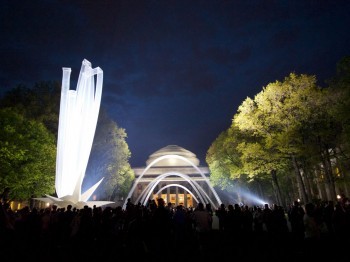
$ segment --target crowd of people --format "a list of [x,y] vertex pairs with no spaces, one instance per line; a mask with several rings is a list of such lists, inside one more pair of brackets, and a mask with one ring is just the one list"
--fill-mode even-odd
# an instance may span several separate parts
[[213,210],[210,204],[198,203],[195,208],[186,208],[181,205],[175,206],[160,199],[150,200],[147,205],[128,203],[125,210],[120,207],[85,207],[79,210],[71,205],[60,207],[53,205],[44,209],[40,209],[25,207],[14,212],[7,203],[2,203],[0,217],[1,221],[0,236],[0,244],[7,254],[19,259],[48,260],[61,261],[69,259],[89,259],[136,258],[145,261],[157,261],[161,259],[183,261],[199,258],[205,261],[213,258],[222,259],[228,257],[239,259],[249,259],[268,258],[273,261],[282,260],[296,261],[307,258],[328,257],[334,261],[345,261],[350,233],[350,206],[347,201],[334,202],[330,201],[316,205],[312,203],[302,205],[296,200],[288,209],[277,205],[250,206],[235,204],[222,204],[217,210]]

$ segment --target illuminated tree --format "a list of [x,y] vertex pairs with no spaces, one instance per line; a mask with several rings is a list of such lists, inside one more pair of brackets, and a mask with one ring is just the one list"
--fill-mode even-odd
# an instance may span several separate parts
[[128,145],[126,141],[127,135],[124,129],[119,127],[116,122],[112,121],[104,110],[101,109],[92,150],[87,169],[87,177],[97,180],[104,177],[102,184],[96,193],[100,194],[102,198],[112,201],[120,200],[122,198],[126,196],[130,189],[132,182],[134,179],[134,173],[129,163],[131,155]]
[[[221,133],[217,139],[212,144],[208,150],[206,160],[208,164],[211,174],[210,178],[212,183],[219,186],[223,189],[231,188],[238,184],[242,187],[246,183],[250,184],[250,187],[255,186],[255,190],[262,196],[267,195],[262,192],[261,186],[265,183],[265,191],[271,191],[266,186],[265,182],[270,174],[272,164],[276,165],[280,165],[281,161],[274,161],[270,154],[268,154],[260,148],[261,146],[257,138],[252,136],[249,132],[241,132],[233,122],[231,126],[228,130]],[[282,203],[276,175],[274,174],[273,179],[273,183],[276,199]]]
[[[219,135],[211,145],[207,152],[206,157],[206,161],[210,170],[210,180],[213,186],[218,186],[224,190],[231,185],[233,180],[231,172],[232,169],[237,169],[240,164],[239,156],[237,156],[238,152],[228,152],[230,148],[225,141],[228,141],[230,137],[228,135],[228,129]],[[235,150],[235,146],[232,146],[231,149]],[[236,176],[236,172],[232,172],[235,174]],[[231,138],[235,138],[234,136]]]
[[[345,57],[338,64],[336,77],[330,82],[330,87],[322,88],[317,85],[316,77],[303,74],[299,75],[292,73],[280,81],[276,81],[267,85],[253,99],[249,97],[242,102],[233,118],[232,126],[215,140],[208,151],[206,159],[211,170],[214,183],[227,185],[230,179],[234,179],[242,173],[252,179],[263,177],[265,173],[270,173],[274,186],[276,199],[282,200],[278,182],[283,178],[285,187],[289,193],[298,191],[297,195],[305,202],[318,198],[336,200],[336,186],[338,181],[348,181],[350,164],[350,57]],[[297,194],[289,194],[289,199]],[[325,189],[327,196],[323,195]]]
[[[323,92],[316,85],[316,79],[314,76],[302,75],[297,75],[292,73],[282,82],[278,81],[269,84],[259,93],[255,96],[254,100],[248,98],[243,102],[234,118],[234,122],[238,125],[240,129],[250,131],[254,136],[258,136],[263,139],[263,149],[271,158],[280,159],[288,158],[293,165],[300,195],[305,202],[309,201],[308,196],[306,193],[304,181],[302,177],[299,158],[303,156],[305,145],[303,138],[303,131],[310,121],[317,118],[316,112],[320,112],[318,103]],[[271,168],[272,175],[278,170]]]
[[44,194],[50,194],[54,193],[56,146],[54,137],[46,128],[43,124],[34,120],[29,120],[19,113],[13,108],[4,108],[0,110],[0,129],[2,130],[0,134],[0,164],[1,168],[0,177],[0,191],[7,187],[11,188],[10,195],[11,199],[22,200],[28,200],[33,196],[40,196]]

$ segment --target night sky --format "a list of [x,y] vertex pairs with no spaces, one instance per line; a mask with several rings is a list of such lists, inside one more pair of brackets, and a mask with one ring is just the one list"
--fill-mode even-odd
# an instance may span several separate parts
[[345,56],[350,55],[350,1],[276,1],[198,1],[190,0],[162,1],[132,0],[90,1],[84,0],[64,1],[32,1],[0,0],[0,87],[2,93],[20,84],[30,85],[42,81],[62,81],[62,67],[72,67],[71,88],[75,88],[82,60],[88,59],[94,67],[100,66],[104,72],[104,78],[101,107],[105,108],[112,119],[128,133],[127,141],[132,155],[131,167],[144,166],[149,155],[166,145],[178,145],[196,154],[201,165],[205,165],[205,154],[216,137],[230,126],[232,118],[243,100],[258,93],[269,83],[281,80],[292,72],[316,75],[320,85],[324,87],[324,81],[335,75],[336,63]]

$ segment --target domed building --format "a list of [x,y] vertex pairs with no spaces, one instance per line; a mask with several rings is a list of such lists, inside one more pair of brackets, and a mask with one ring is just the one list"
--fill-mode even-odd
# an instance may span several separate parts
[[212,208],[218,208],[221,203],[221,200],[210,183],[209,178],[209,168],[205,166],[200,166],[200,162],[195,154],[177,145],[169,145],[158,150],[149,156],[146,162],[146,167],[133,168],[135,175],[135,180],[128,197],[132,203],[140,203],[145,205],[151,199],[163,198],[167,204],[170,202],[175,206],[180,205],[187,207],[195,207],[198,202],[206,204],[211,204]]

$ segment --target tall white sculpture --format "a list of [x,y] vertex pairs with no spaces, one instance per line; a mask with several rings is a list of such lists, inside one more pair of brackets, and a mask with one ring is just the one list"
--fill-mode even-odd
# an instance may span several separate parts
[[92,68],[90,62],[84,59],[80,72],[77,85],[76,90],[70,90],[70,82],[71,68],[63,68],[62,88],[61,93],[58,133],[57,149],[55,186],[57,197],[46,195],[46,198],[35,198],[39,200],[55,204],[63,208],[69,204],[81,209],[85,205],[92,207],[93,205],[100,206],[114,202],[104,201],[87,201],[102,181],[103,178],[81,195],[81,188],[89,158],[95,133],[102,95],[103,71],[100,67]]

